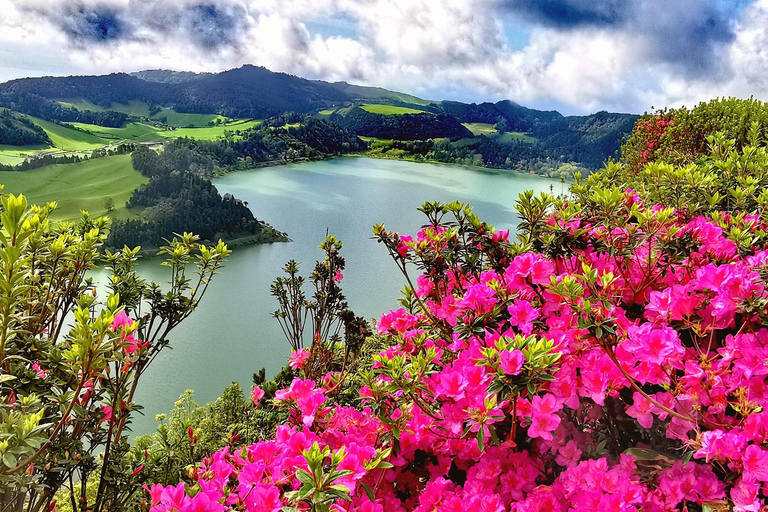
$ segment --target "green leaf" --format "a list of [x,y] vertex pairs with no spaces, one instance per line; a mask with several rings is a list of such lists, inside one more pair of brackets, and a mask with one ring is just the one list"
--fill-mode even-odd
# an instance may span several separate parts
[[366,484],[361,482],[361,485],[364,491],[371,502],[375,502],[375,496],[372,489]]

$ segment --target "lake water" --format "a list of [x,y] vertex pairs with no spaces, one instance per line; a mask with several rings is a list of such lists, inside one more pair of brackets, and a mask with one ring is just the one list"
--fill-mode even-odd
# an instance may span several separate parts
[[[221,193],[230,193],[248,203],[255,216],[288,233],[293,242],[236,248],[219,276],[214,279],[199,309],[171,334],[171,350],[165,350],[144,374],[136,400],[144,406],[145,417],[138,416],[133,423],[134,434],[148,433],[156,429],[155,414],[170,411],[180,394],[188,388],[194,389],[196,400],[201,404],[213,400],[234,380],[250,390],[252,374],[265,367],[270,377],[286,362],[289,346],[276,320],[270,317],[277,303],[268,291],[287,260],[294,259],[301,264],[302,275],[307,275],[322,254],[317,247],[323,240],[327,229],[345,242],[341,251],[347,262],[342,286],[352,310],[358,315],[378,318],[382,312],[395,308],[404,280],[382,246],[371,239],[373,224],[384,223],[388,229],[415,236],[426,218],[415,209],[425,201],[437,200],[445,202],[459,200],[470,203],[479,217],[500,229],[513,228],[517,222],[514,205],[519,193],[528,189],[560,192],[560,181],[511,172],[497,172],[460,167],[363,158],[339,158],[331,160],[241,171],[219,178],[214,182]],[[144,278],[160,282],[168,281],[166,271],[156,261],[148,260],[140,266]]]

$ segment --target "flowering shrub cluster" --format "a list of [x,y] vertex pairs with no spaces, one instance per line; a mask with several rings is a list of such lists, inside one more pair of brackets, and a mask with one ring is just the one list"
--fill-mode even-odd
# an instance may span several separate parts
[[[400,308],[382,315],[378,325],[379,336],[391,342],[363,377],[359,408],[343,406],[331,400],[329,379],[297,380],[275,395],[275,403],[289,410],[288,424],[279,427],[275,438],[237,449],[228,447],[207,458],[192,473],[193,485],[150,486],[151,511],[287,510],[384,512],[427,511],[629,511],[716,510],[759,511],[765,503],[764,483],[768,480],[768,358],[768,258],[765,216],[758,211],[701,212],[646,202],[649,193],[599,186],[600,176],[575,186],[571,202],[524,194],[517,205],[522,219],[517,242],[482,222],[465,205],[428,203],[421,208],[429,222],[414,238],[374,227],[375,237],[385,246],[409,283]],[[729,146],[725,159],[745,154]],[[760,183],[765,170],[751,168]],[[305,354],[292,358],[298,368]]]
[[[28,207],[25,197],[6,194],[0,195],[0,436],[0,511],[9,512],[56,510],[57,500],[66,499],[74,510],[119,510],[138,491],[137,478],[143,469],[142,461],[129,458],[126,432],[135,406],[133,399],[139,379],[156,355],[169,343],[167,335],[196,308],[210,280],[230,252],[223,243],[211,248],[201,246],[190,233],[173,240],[163,250],[172,274],[170,289],[162,292],[159,285],[143,282],[132,268],[138,250],[125,249],[106,258],[112,272],[111,292],[103,304],[97,303],[97,292],[85,273],[94,267],[107,234],[108,219],[92,219],[85,214],[79,223],[55,223],[48,219],[56,204]],[[199,281],[192,281],[185,276],[187,263],[195,263]]]
[[768,133],[768,104],[754,99],[723,98],[701,103],[692,108],[665,109],[643,115],[637,122],[634,131],[624,142],[621,149],[622,159],[634,171],[640,170],[645,163],[664,162],[682,166],[695,162],[699,157],[708,154],[709,145],[708,138],[719,132],[728,140],[733,140],[739,150],[750,141],[750,132],[756,127],[761,138],[765,140]]

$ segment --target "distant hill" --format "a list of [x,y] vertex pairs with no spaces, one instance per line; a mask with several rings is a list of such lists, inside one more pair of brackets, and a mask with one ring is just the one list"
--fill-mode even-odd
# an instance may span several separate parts
[[[482,159],[491,161],[488,151],[494,152],[493,160],[507,162],[506,151],[525,156],[512,157],[510,162],[547,159],[562,162],[575,162],[594,170],[618,151],[623,137],[630,133],[637,116],[602,112],[588,116],[563,116],[558,112],[531,109],[508,100],[492,103],[470,104],[452,101],[431,101],[381,88],[357,86],[342,82],[329,83],[270,71],[262,67],[248,65],[219,73],[199,73],[157,70],[94,76],[48,77],[20,79],[0,84],[0,105],[50,121],[77,122],[117,128],[133,120],[162,121],[165,112],[254,119],[265,119],[289,112],[316,115],[327,120],[337,122],[357,135],[393,140],[460,139],[488,136],[494,140],[481,146],[488,149]],[[456,154],[467,152],[454,147]],[[370,104],[390,107],[371,108]],[[203,119],[211,123],[213,117]]]

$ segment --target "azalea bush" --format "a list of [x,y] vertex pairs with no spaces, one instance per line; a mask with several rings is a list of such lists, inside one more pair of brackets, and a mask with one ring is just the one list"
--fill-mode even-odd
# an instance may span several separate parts
[[716,133],[721,133],[725,140],[730,140],[739,149],[750,143],[750,133],[755,129],[764,142],[768,136],[768,104],[756,99],[721,98],[701,103],[692,108],[683,107],[672,109],[664,109],[644,114],[636,123],[634,131],[623,143],[621,149],[622,160],[634,171],[641,169],[648,162],[663,162],[683,166],[693,163],[700,157],[708,154],[709,146],[708,139]]
[[[191,483],[147,486],[151,511],[411,511],[628,511],[717,510],[758,511],[766,503],[762,485],[768,480],[768,364],[768,310],[764,151],[757,132],[744,144],[713,136],[708,150],[691,169],[649,162],[638,170],[618,162],[585,181],[578,181],[567,199],[529,193],[517,200],[521,221],[516,238],[483,222],[464,204],[425,203],[425,227],[414,235],[402,235],[377,225],[373,233],[402,272],[406,287],[400,308],[382,315],[377,327],[384,348],[360,377],[363,383],[356,406],[340,404],[331,394],[328,378],[297,378],[273,396],[272,404],[289,409],[288,422],[278,427],[274,438],[242,446],[228,446],[203,459],[191,473]],[[617,177],[626,177],[632,189],[615,187]],[[739,197],[738,186],[748,181],[754,188]],[[687,173],[697,173],[697,183],[688,181]],[[677,182],[673,191],[661,186]]]
[[[140,408],[133,400],[141,376],[160,351],[169,344],[168,334],[194,310],[229,252],[224,243],[209,249],[199,244],[195,236],[186,234],[173,240],[162,250],[172,278],[169,291],[140,279],[134,268],[137,250],[124,249],[105,258],[111,273],[110,293],[102,303],[87,272],[96,267],[108,230],[107,218],[92,219],[85,214],[79,222],[52,222],[49,217],[56,204],[29,207],[24,196],[2,195],[0,213],[0,422],[0,511],[28,511],[55,510],[57,499],[66,499],[73,510],[121,510],[138,491],[137,479],[142,469],[142,461],[128,457],[127,431],[132,414]],[[186,275],[188,263],[197,267],[194,280]]]

